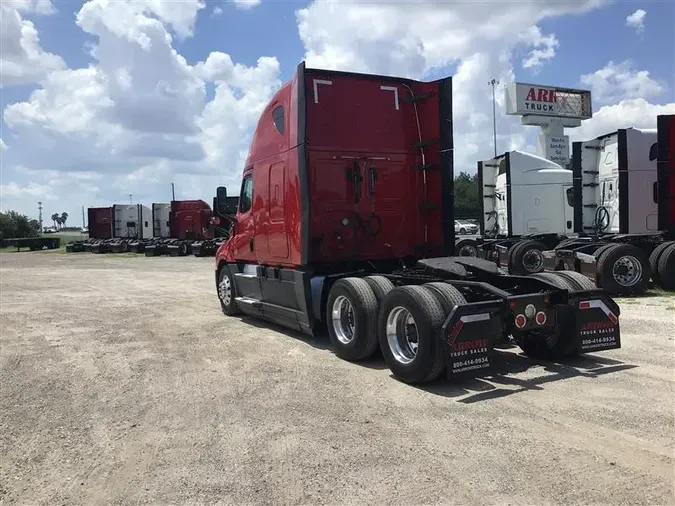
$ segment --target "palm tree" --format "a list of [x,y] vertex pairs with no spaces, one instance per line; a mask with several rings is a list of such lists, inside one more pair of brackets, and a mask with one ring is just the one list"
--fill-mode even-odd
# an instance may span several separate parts
[[57,219],[59,219],[60,218],[58,213],[55,213],[51,215],[51,218],[54,224],[55,229],[57,226]]
[[63,221],[62,223],[62,218],[57,214],[56,213],[56,218],[55,220],[58,227],[59,228],[61,228]]
[[61,222],[64,227],[65,225],[68,217],[68,213],[66,212],[62,212],[60,218],[61,218]]

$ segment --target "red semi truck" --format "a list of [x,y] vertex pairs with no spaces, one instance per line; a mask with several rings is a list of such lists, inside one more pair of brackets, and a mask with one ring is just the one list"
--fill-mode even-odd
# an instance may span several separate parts
[[[549,273],[526,276],[502,275],[492,262],[472,257],[452,257],[454,250],[452,81],[451,77],[432,82],[307,68],[302,62],[291,81],[281,87],[261,115],[249,150],[230,237],[216,252],[215,281],[222,310],[227,316],[244,312],[312,335],[326,327],[337,356],[349,361],[370,357],[379,347],[392,373],[407,384],[433,380],[445,371],[448,377],[489,370],[495,342],[511,338],[530,356],[557,358],[620,347],[619,310],[613,299],[576,273]],[[225,209],[226,188],[218,188],[216,209]]]

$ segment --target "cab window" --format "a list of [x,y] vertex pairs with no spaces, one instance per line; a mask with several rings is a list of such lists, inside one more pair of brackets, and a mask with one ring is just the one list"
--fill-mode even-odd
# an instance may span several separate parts
[[253,189],[252,184],[252,174],[248,174],[250,175],[245,176],[242,182],[242,188],[240,196],[239,205],[239,212],[244,213],[248,212],[251,208],[252,204]]
[[574,207],[574,189],[569,187],[566,191],[566,195],[568,206],[573,207]]
[[285,130],[285,126],[284,121],[285,121],[284,110],[283,106],[277,106],[273,111],[272,115],[274,124],[279,134],[283,135]]

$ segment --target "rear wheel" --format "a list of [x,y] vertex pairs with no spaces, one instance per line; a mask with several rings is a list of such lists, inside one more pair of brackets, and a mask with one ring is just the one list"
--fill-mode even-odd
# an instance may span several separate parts
[[406,286],[396,288],[389,293],[382,303],[379,316],[379,336],[380,346],[385,361],[392,372],[399,380],[409,384],[425,382],[437,378],[442,372],[446,364],[445,360],[444,343],[439,334],[444,321],[445,313],[441,304],[429,289],[419,286]]
[[546,249],[545,245],[535,240],[525,240],[518,243],[514,246],[510,255],[510,269],[512,273],[519,275],[528,275],[540,272],[544,269],[544,260],[542,252]]
[[328,297],[327,306],[328,333],[336,354],[341,358],[352,361],[368,358],[376,351],[378,343],[377,336],[377,324],[378,304],[375,294],[366,281],[360,278],[351,277],[340,279],[335,282],[331,288]]
[[600,257],[597,264],[597,285],[612,293],[620,295],[641,294],[645,292],[650,276],[650,269],[648,259],[642,250],[631,244],[616,244],[612,247],[607,249]]
[[562,277],[568,279],[572,283],[576,285],[577,290],[592,290],[596,289],[596,285],[587,277],[579,272],[562,270],[564,271],[557,271],[557,274]]
[[658,271],[658,267],[660,258],[663,253],[670,245],[675,244],[675,242],[665,242],[655,247],[650,255],[649,260],[651,271],[652,279],[656,285],[660,285],[660,276]]
[[462,239],[456,243],[455,248],[457,256],[465,256],[476,257],[478,252],[477,243],[474,239]]
[[368,284],[372,290],[377,300],[379,305],[389,292],[394,289],[393,283],[387,278],[383,276],[367,276],[363,278]]
[[658,269],[658,273],[660,281],[660,286],[665,289],[671,291],[675,291],[675,244],[671,244],[661,255],[659,259]]

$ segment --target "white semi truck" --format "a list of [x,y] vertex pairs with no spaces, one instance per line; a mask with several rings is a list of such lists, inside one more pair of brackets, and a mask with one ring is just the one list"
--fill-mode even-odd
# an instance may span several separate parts
[[597,285],[615,294],[639,294],[644,292],[651,278],[664,288],[675,289],[675,218],[673,211],[675,199],[675,169],[673,165],[675,134],[675,116],[658,116],[658,129],[621,129],[585,142],[573,142],[571,167],[573,173],[575,194],[582,197],[575,200],[574,219],[576,238],[562,242],[556,247],[544,252],[545,270],[571,270],[583,273],[595,281]]
[[482,239],[480,243],[481,256],[493,260],[514,274],[526,275],[542,271],[544,267],[542,252],[553,248],[574,232],[574,193],[572,171],[540,156],[514,149],[492,159],[479,162],[477,168],[479,187],[479,197],[482,218],[480,224]]

